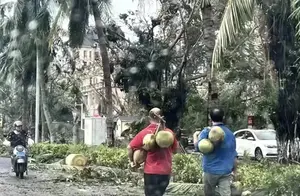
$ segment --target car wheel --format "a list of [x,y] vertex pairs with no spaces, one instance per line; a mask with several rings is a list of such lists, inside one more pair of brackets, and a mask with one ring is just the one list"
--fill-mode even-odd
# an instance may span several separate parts
[[263,154],[260,148],[256,148],[255,153],[255,158],[257,161],[261,161],[263,158]]

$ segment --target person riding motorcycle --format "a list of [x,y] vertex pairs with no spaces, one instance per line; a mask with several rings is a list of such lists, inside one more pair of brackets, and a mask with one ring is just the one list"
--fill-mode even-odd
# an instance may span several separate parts
[[26,149],[27,145],[28,135],[22,128],[23,128],[23,125],[21,121],[15,121],[14,123],[14,127],[13,131],[12,131],[7,135],[6,140],[10,142],[10,148],[9,152],[11,156],[13,154],[13,150],[16,146],[21,145],[25,147]]
[[10,147],[11,145],[12,149],[18,145],[21,145],[25,147],[26,149],[28,136],[27,133],[22,129],[23,127],[23,125],[21,121],[15,121],[14,124],[14,130],[9,133],[6,139],[10,142]]

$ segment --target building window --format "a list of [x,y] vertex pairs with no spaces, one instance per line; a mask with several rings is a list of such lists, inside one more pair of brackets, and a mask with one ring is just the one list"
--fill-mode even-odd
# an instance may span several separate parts
[[88,102],[88,95],[84,95],[84,103],[87,104]]
[[89,58],[92,59],[92,51],[89,51]]
[[95,56],[95,60],[99,60],[99,52],[97,51],[96,50],[94,54]]
[[84,50],[84,56],[83,54],[84,58],[87,58],[87,52],[88,51]]

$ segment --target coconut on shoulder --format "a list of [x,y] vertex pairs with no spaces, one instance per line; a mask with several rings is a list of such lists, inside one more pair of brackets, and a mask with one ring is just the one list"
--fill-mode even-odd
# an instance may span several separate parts
[[174,139],[174,134],[172,132],[165,130],[162,130],[158,131],[155,138],[157,145],[161,148],[167,148],[173,145],[175,138]]
[[213,126],[210,130],[208,135],[208,139],[213,142],[217,142],[222,141],[224,140],[225,134],[224,130],[219,126]]
[[151,134],[146,134],[143,139],[143,149],[148,151],[149,150],[154,149],[156,145],[155,135],[150,133]]
[[203,139],[199,142],[198,147],[200,152],[204,154],[207,154],[213,151],[214,147],[212,142],[208,139]]

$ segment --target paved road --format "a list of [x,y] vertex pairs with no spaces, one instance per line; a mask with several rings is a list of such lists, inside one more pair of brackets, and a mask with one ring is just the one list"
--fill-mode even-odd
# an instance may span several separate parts
[[80,183],[62,182],[57,182],[57,176],[59,176],[59,172],[47,171],[29,171],[29,175],[24,177],[26,179],[20,179],[16,178],[14,174],[10,170],[10,159],[6,158],[0,158],[0,195],[7,196],[17,196],[21,195],[36,196],[56,196],[60,195],[67,196],[113,196],[121,195],[132,196],[139,196],[143,195],[141,192],[137,193],[139,190],[133,187],[108,185],[109,184],[98,183],[93,185],[89,185]]

